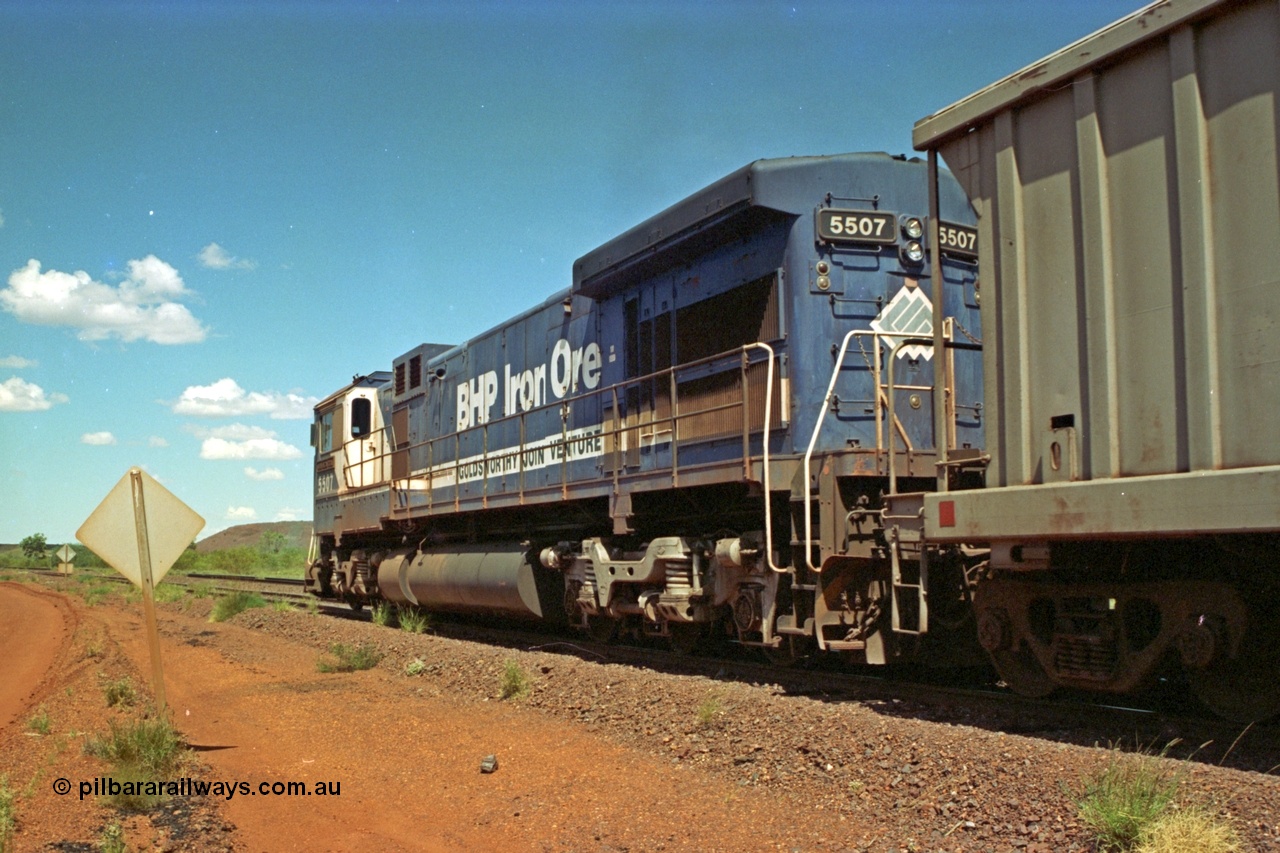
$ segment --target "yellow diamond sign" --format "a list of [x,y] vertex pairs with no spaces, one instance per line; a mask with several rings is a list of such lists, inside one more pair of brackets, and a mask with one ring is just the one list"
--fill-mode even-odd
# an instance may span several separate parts
[[152,585],[157,585],[205,524],[204,519],[143,470],[134,467],[116,484],[76,533],[76,538],[136,585],[142,587],[142,561],[149,560]]

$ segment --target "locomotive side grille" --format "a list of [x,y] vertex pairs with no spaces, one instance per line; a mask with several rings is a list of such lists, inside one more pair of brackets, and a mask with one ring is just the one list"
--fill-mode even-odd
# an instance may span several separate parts
[[1096,637],[1082,636],[1056,635],[1053,643],[1055,667],[1059,676],[1076,680],[1107,681],[1115,674],[1119,657],[1118,646],[1114,640],[1104,640]]
[[409,362],[409,388],[416,388],[420,387],[422,383],[422,359],[420,355],[414,355]]
[[402,362],[395,365],[395,386],[394,393],[398,396],[403,394],[406,389],[406,374],[405,363]]
[[687,363],[754,342],[776,340],[780,333],[777,282],[777,274],[771,274],[737,288],[679,309],[676,315],[676,363]]

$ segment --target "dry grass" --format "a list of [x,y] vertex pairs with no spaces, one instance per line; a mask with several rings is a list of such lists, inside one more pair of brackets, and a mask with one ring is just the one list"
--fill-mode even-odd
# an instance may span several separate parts
[[1189,850],[1198,853],[1238,853],[1244,849],[1237,833],[1230,824],[1198,808],[1167,810],[1142,831],[1135,853],[1184,853]]

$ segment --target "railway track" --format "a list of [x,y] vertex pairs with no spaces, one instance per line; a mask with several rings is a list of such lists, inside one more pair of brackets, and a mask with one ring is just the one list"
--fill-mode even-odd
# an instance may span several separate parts
[[[656,646],[609,643],[532,627],[513,627],[434,614],[433,633],[450,638],[527,651],[538,650],[575,656],[583,660],[626,665],[667,673],[774,686],[778,693],[834,702],[860,702],[887,716],[915,718],[1088,746],[1112,744],[1133,748],[1159,748],[1175,740],[1196,749],[1195,760],[1268,773],[1280,765],[1280,727],[1275,722],[1243,726],[1214,719],[1185,699],[1185,695],[1153,695],[1148,701],[1120,704],[1087,695],[1061,695],[1046,699],[1024,698],[987,679],[976,683],[940,683],[940,673],[919,669],[878,668],[868,673],[838,669],[830,659],[803,660],[788,668],[746,658],[738,647],[727,647],[689,656]],[[254,592],[266,598],[296,603],[317,601],[303,589],[302,579],[195,573],[167,576],[164,582],[186,587],[203,586],[214,593]],[[369,614],[353,611],[343,602],[317,602],[326,615],[367,620]],[[9,569],[49,578],[64,577],[51,570]],[[92,576],[97,581],[128,583],[115,573]]]

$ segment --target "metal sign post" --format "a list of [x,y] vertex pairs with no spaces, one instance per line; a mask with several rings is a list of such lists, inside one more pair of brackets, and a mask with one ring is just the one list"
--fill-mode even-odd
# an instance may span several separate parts
[[155,613],[151,557],[143,489],[142,472],[135,468],[129,472],[133,500],[143,606],[152,666],[153,688],[158,710],[162,717],[167,715],[167,709],[157,623]]
[[135,466],[124,476],[78,530],[77,538],[141,589],[152,668],[153,689],[159,712],[165,716],[167,710],[154,601],[154,589],[205,523],[202,518],[145,472]]

